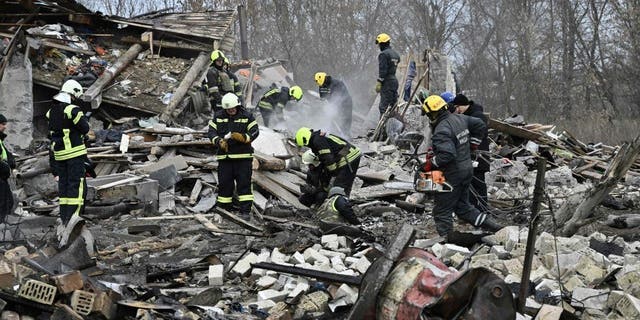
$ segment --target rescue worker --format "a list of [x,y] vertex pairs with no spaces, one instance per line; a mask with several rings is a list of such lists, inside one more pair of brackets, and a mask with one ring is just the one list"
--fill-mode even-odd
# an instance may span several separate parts
[[235,93],[237,97],[242,97],[242,91],[238,79],[228,68],[228,60],[220,50],[214,50],[211,54],[211,65],[208,70],[204,87],[206,88],[210,101],[211,106],[214,112],[219,111],[221,107],[221,98],[227,93]]
[[352,113],[353,105],[352,99],[344,82],[338,79],[336,79],[324,72],[319,72],[314,75],[315,82],[319,85],[319,94],[321,99],[326,99],[331,106],[337,108],[338,113],[340,116],[338,120],[339,129],[344,135],[351,136]]
[[[477,149],[483,154],[478,155],[479,152],[474,153],[477,164],[473,171],[473,178],[471,182],[472,191],[469,196],[470,203],[482,212],[486,212],[489,208],[488,204],[487,189],[485,178],[485,173],[490,170],[489,160],[487,156],[489,149],[488,133],[486,129],[482,136],[482,140],[479,144]],[[483,107],[473,101],[468,99],[464,94],[457,94],[452,101],[455,113],[461,114],[480,119],[488,126],[488,120],[483,111]]]
[[274,88],[266,92],[260,99],[258,105],[265,126],[269,127],[276,124],[274,121],[283,122],[284,120],[284,113],[283,111],[288,101],[293,100],[299,101],[302,99],[303,93],[302,89],[298,86],[288,87]]
[[381,33],[376,37],[375,42],[379,47],[381,52],[378,56],[379,71],[375,89],[376,93],[380,93],[380,100],[379,109],[381,117],[389,107],[395,105],[398,99],[398,81],[395,74],[400,58],[399,54],[391,48],[390,43],[391,37],[385,33]]
[[0,114],[0,223],[4,222],[7,216],[12,212],[14,204],[13,194],[10,187],[9,181],[8,181],[11,175],[11,170],[16,168],[16,163],[13,155],[6,147],[4,141],[8,135],[4,134],[7,127],[7,119],[4,115]]
[[85,144],[85,136],[90,130],[88,121],[79,107],[73,104],[83,93],[83,87],[76,80],[68,80],[62,86],[60,92],[53,97],[54,103],[52,107],[46,114],[48,121],[49,137],[51,141],[50,149],[53,156],[51,166],[54,173],[58,178],[58,189],[60,208],[60,217],[64,227],[71,220],[72,216],[82,214],[87,190],[85,178],[86,174],[87,152]]
[[208,137],[217,149],[218,171],[218,193],[217,202],[220,207],[227,210],[232,210],[234,187],[236,191],[241,215],[245,218],[249,217],[254,197],[252,193],[251,179],[252,175],[253,148],[250,144],[259,136],[259,130],[256,120],[242,105],[238,97],[232,93],[226,93],[221,102],[222,109],[216,112],[213,118],[209,123]]
[[308,167],[306,178],[306,184],[300,187],[302,193],[298,199],[304,205],[308,207],[315,205],[321,205],[327,197],[331,178],[326,169],[322,167],[319,158],[309,148],[302,156],[302,163],[307,165]]
[[343,223],[347,222],[355,225],[359,225],[360,221],[354,213],[351,204],[346,196],[344,189],[341,187],[334,186],[330,190],[327,198],[317,210],[318,218],[321,221],[325,223]]
[[356,176],[361,156],[360,149],[352,145],[343,138],[317,130],[313,130],[307,127],[302,127],[297,130],[295,139],[298,146],[302,147],[306,146],[310,148],[314,154],[318,155],[322,167],[327,170],[330,176],[335,177],[332,186],[342,187],[348,197],[351,191],[353,182]]
[[463,115],[450,113],[447,108],[447,104],[440,96],[430,95],[423,103],[423,109],[431,121],[433,155],[428,158],[423,168],[424,172],[431,172],[433,183],[442,184],[446,181],[453,187],[452,192],[435,193],[433,213],[437,231],[440,236],[448,236],[453,230],[453,220],[452,213],[475,226],[494,232],[502,227],[489,216],[479,211],[469,203],[469,189],[473,174],[471,158],[471,150],[477,148],[486,130],[485,124],[479,119]]

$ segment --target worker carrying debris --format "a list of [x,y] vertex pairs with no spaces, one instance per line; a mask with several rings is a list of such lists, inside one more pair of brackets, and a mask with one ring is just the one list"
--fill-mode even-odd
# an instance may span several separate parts
[[[471,184],[471,191],[469,195],[469,202],[481,212],[485,212],[489,211],[487,192],[487,188],[485,180],[485,173],[490,170],[490,165],[488,155],[489,150],[488,131],[485,130],[482,137],[482,140],[478,146],[478,151],[474,155],[477,164],[474,168],[473,173],[473,178]],[[488,120],[483,111],[483,107],[472,100],[470,100],[463,94],[457,94],[451,102],[453,106],[453,113],[462,114],[480,119],[488,126]]]
[[471,151],[476,150],[486,130],[485,124],[479,119],[463,115],[450,113],[447,108],[447,104],[439,95],[432,95],[423,101],[423,108],[430,120],[432,131],[432,144],[433,152],[427,154],[427,159],[423,167],[424,172],[430,173],[434,183],[443,184],[446,180],[454,189],[450,192],[435,193],[433,213],[437,231],[440,236],[448,236],[453,230],[453,220],[452,213],[475,226],[494,232],[502,227],[488,215],[479,211],[469,203],[469,190],[471,181],[473,177],[473,170],[471,158]]
[[11,175],[11,170],[16,168],[16,163],[13,155],[6,147],[4,141],[7,136],[5,132],[8,120],[4,115],[0,114],[0,223],[4,222],[7,216],[12,212],[14,204],[13,196],[8,179]]
[[380,101],[379,106],[380,116],[383,116],[388,107],[395,105],[398,99],[398,95],[397,93],[399,84],[395,74],[400,58],[399,54],[391,48],[390,43],[391,37],[385,33],[381,33],[376,37],[375,42],[379,47],[381,52],[378,56],[379,71],[375,89],[376,93],[380,93]]
[[342,187],[347,197],[349,196],[351,191],[353,182],[356,176],[361,156],[360,149],[352,145],[343,138],[318,130],[313,130],[306,127],[302,127],[297,130],[295,138],[298,146],[303,147],[308,146],[314,154],[318,155],[321,164],[329,173],[335,179],[332,186],[337,187]]
[[288,101],[292,100],[301,101],[303,94],[301,87],[297,86],[293,86],[289,88],[289,87],[274,88],[266,92],[259,100],[258,105],[260,112],[262,116],[264,125],[268,127],[275,125],[274,121],[283,122],[284,120],[284,113],[283,111]]
[[203,87],[206,88],[212,108],[215,112],[220,110],[222,97],[227,93],[234,93],[238,97],[242,97],[242,90],[238,78],[228,68],[229,61],[225,56],[221,50],[214,50],[211,54],[211,59],[212,63],[208,70],[206,77],[206,82]]
[[353,104],[351,96],[344,82],[338,79],[336,79],[324,72],[319,72],[314,75],[315,82],[318,84],[320,98],[327,100],[330,106],[337,109],[339,115],[338,122],[339,129],[345,136],[351,136],[352,112]]
[[85,144],[85,136],[90,130],[88,121],[81,109],[74,104],[83,94],[83,87],[76,80],[67,80],[62,86],[60,92],[53,97],[54,103],[52,107],[46,114],[48,121],[49,137],[51,141],[50,147],[53,157],[51,167],[53,173],[58,179],[58,189],[60,208],[60,216],[63,226],[67,225],[73,215],[80,215],[83,211],[87,188],[85,178],[86,174],[87,152]]
[[228,93],[221,99],[222,110],[217,111],[209,124],[208,137],[217,149],[218,170],[217,168],[219,188],[218,192],[217,203],[222,209],[231,210],[234,190],[234,181],[241,215],[245,218],[249,217],[254,198],[251,187],[252,175],[253,148],[251,144],[259,135],[258,125],[253,116],[242,106],[239,98],[234,93]]
[[302,163],[308,166],[306,178],[306,184],[301,186],[301,194],[298,199],[304,205],[308,207],[315,205],[320,206],[327,197],[329,189],[330,181],[331,177],[326,169],[322,167],[319,159],[309,148],[302,156]]
[[352,206],[347,197],[343,188],[335,186],[330,189],[330,190],[327,198],[317,210],[317,215],[319,220],[325,223],[350,223],[356,225],[361,224],[359,220],[353,211]]

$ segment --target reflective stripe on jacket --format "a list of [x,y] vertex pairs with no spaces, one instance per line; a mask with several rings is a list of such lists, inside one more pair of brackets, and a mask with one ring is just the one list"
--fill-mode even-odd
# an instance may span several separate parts
[[89,124],[83,113],[79,107],[74,105],[68,105],[61,103],[57,103],[45,114],[49,121],[49,129],[51,142],[51,147],[55,160],[60,161],[66,160],[88,154],[84,142],[84,137],[89,131]]
[[[248,141],[253,141],[258,137],[259,133],[258,125],[254,117],[243,108],[238,108],[238,112],[233,116],[228,115],[225,110],[220,110],[216,112],[214,118],[209,121],[209,127],[208,136],[214,145],[218,146],[220,139],[224,139],[225,135],[229,133],[236,132],[243,134]],[[228,147],[228,152],[218,149],[216,158],[219,160],[230,159],[249,159],[253,158],[253,148],[250,143],[244,143],[231,139],[227,139]]]

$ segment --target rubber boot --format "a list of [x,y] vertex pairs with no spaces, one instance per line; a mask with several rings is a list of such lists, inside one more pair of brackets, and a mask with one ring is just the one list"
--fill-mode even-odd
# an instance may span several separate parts
[[487,216],[483,223],[479,226],[483,229],[492,232],[496,232],[503,228],[503,226],[496,221],[490,216]]

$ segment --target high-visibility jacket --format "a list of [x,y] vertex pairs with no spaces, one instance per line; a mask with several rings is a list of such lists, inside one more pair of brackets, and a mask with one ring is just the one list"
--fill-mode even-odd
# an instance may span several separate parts
[[282,87],[280,88],[275,88],[268,91],[262,96],[258,104],[258,107],[264,109],[273,110],[281,114],[286,104],[290,99],[288,87]]
[[222,97],[227,93],[233,93],[240,98],[242,95],[242,89],[239,81],[235,74],[227,70],[219,69],[212,65],[207,72],[206,81],[207,94],[214,100],[217,105],[219,105]]
[[330,174],[335,175],[337,169],[341,168],[362,155],[360,149],[352,145],[344,139],[335,135],[318,131],[313,131],[308,146],[312,149],[313,153],[317,155],[324,167],[328,170]]
[[55,161],[62,161],[88,154],[84,142],[84,138],[90,129],[88,121],[79,107],[75,105],[61,103],[57,103],[45,114],[49,121],[49,134],[54,157]]
[[317,209],[318,219],[327,223],[344,223],[346,222],[357,225],[361,223],[354,213],[348,199],[342,195],[334,195],[331,197],[326,199],[321,206]]
[[[225,110],[220,110],[216,112],[213,119],[209,121],[209,126],[208,137],[216,147],[219,143],[220,139],[223,139],[228,133],[237,132],[243,134],[248,141],[253,141],[258,137],[259,133],[258,125],[253,115],[243,108],[238,108],[238,112],[233,116],[228,115]],[[244,143],[236,141],[232,139],[227,139],[228,149],[226,152],[219,147],[216,158],[219,160],[232,159],[249,159],[253,158],[253,148],[250,143]]]

